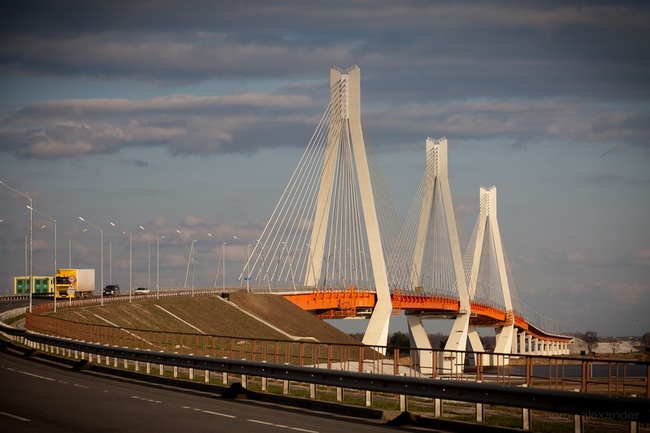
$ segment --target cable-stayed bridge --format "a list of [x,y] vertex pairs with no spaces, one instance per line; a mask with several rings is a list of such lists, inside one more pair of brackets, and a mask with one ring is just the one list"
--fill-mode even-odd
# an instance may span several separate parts
[[418,349],[431,349],[422,320],[430,318],[446,318],[454,322],[445,350],[466,351],[468,341],[475,352],[484,352],[478,333],[479,327],[493,327],[496,332],[496,353],[565,354],[571,339],[559,323],[543,317],[529,308],[519,299],[508,265],[497,218],[496,187],[479,189],[480,212],[471,237],[467,241],[456,220],[448,178],[446,138],[425,140],[425,171],[405,222],[401,225],[393,207],[361,118],[360,69],[355,66],[347,70],[332,67],[330,77],[330,101],[288,184],[243,268],[241,279],[250,290],[280,293],[305,309],[313,311],[321,317],[368,316],[369,320],[363,343],[383,347],[387,341],[390,316],[404,310],[408,320],[411,338]]

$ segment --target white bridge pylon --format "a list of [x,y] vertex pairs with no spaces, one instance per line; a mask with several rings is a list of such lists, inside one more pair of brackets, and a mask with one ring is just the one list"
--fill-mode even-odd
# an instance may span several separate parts
[[[436,294],[459,298],[460,310],[455,316],[451,331],[444,350],[462,351],[466,350],[471,309],[455,215],[453,207],[451,191],[448,178],[448,143],[446,137],[436,140],[426,138],[426,164],[419,213],[414,215],[417,219],[414,240],[408,243],[414,244],[412,257],[409,287],[417,292],[429,295]],[[421,320],[430,315],[417,313],[407,314],[410,336],[418,349],[432,349],[427,333]],[[422,363],[431,363],[431,357],[424,356],[419,360],[421,369],[433,368]],[[442,368],[453,369],[459,366],[450,364]],[[463,359],[456,359],[453,364],[462,364]],[[419,193],[415,200],[420,201]],[[410,231],[405,227],[405,233]],[[405,234],[409,238],[414,236]]]
[[[331,101],[335,120],[330,125],[320,187],[316,204],[316,211],[310,244],[313,248],[313,273],[308,269],[305,279],[305,286],[315,285],[315,275],[320,275],[325,253],[326,237],[331,228],[327,225],[333,220],[328,217],[333,209],[334,176],[337,172],[336,163],[342,157],[341,152],[351,152],[353,166],[350,174],[356,174],[362,213],[377,297],[377,301],[363,339],[365,345],[383,346],[387,340],[392,306],[385,261],[373,188],[371,181],[361,120],[360,103],[360,68],[353,68],[345,74],[338,69],[332,68],[330,77]],[[335,209],[339,212],[343,209]]]
[[355,66],[345,71],[335,67],[330,70],[330,103],[271,217],[243,269],[242,275],[250,285],[276,290],[284,285],[289,291],[329,289],[340,290],[348,287],[376,292],[376,301],[363,340],[364,344],[382,347],[386,345],[392,308],[385,254],[391,250],[391,242],[399,236],[400,226],[368,138],[363,129],[361,111],[360,69]]
[[[367,346],[386,347],[392,311],[391,291],[410,293],[422,298],[459,299],[459,311],[432,309],[430,313],[407,313],[411,336],[419,349],[432,349],[421,319],[432,317],[454,318],[452,329],[445,347],[447,351],[465,352],[468,338],[474,351],[483,351],[476,327],[471,325],[473,300],[509,313],[507,323],[490,324],[497,329],[497,352],[509,354],[517,341],[523,350],[536,344],[515,338],[513,301],[514,287],[508,280],[507,265],[496,218],[496,188],[481,189],[481,212],[470,248],[462,254],[448,177],[447,139],[426,139],[426,171],[405,225],[400,225],[361,119],[360,68],[354,66],[346,71],[335,67],[330,70],[330,102],[283,193],[257,242],[245,261],[240,279],[251,290],[285,293],[351,289],[376,293],[376,303],[356,315],[371,314],[363,340]],[[444,369],[462,369],[463,355],[445,362]]]
[[[511,353],[515,334],[514,319],[515,315],[505,252],[503,245],[497,217],[497,190],[495,186],[488,188],[481,186],[479,196],[479,216],[466,252],[465,263],[467,274],[469,297],[474,300],[506,310],[506,322],[495,327],[496,335],[496,346],[494,350],[497,353]],[[469,334],[476,334],[476,328],[472,326]]]

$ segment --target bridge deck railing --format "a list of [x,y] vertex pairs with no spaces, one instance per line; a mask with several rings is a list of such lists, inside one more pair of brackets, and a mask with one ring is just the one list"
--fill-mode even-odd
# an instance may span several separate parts
[[[585,423],[605,417],[609,424],[627,422],[630,432],[638,432],[641,424],[650,421],[647,384],[645,394],[635,394],[629,388],[614,396],[597,393],[593,386],[606,384],[596,376],[597,361],[584,360],[580,363],[582,392],[570,392],[557,386],[558,378],[564,379],[565,374],[551,374],[565,363],[555,358],[544,357],[556,363],[548,366],[535,363],[539,356],[525,356],[525,383],[520,383],[523,374],[506,374],[514,358],[509,355],[491,355],[504,360],[491,371],[483,370],[480,356],[473,374],[468,367],[455,377],[447,372],[434,369],[428,374],[412,369],[414,354],[422,357],[428,354],[409,349],[393,348],[392,356],[383,356],[362,346],[347,345],[356,349],[347,353],[353,358],[356,353],[359,363],[349,360],[350,371],[345,371],[334,364],[327,368],[308,360],[306,342],[290,342],[298,345],[295,358],[302,361],[298,364],[248,360],[263,352],[254,349],[264,347],[277,351],[283,342],[255,344],[255,340],[229,339],[232,359],[184,353],[201,349],[196,335],[185,334],[175,351],[164,352],[106,345],[45,335],[0,324],[0,333],[12,340],[36,349],[35,357],[40,351],[76,360],[87,360],[102,369],[101,365],[152,375],[169,376],[213,384],[214,378],[211,373],[220,373],[223,385],[240,381],[244,387],[260,385],[262,392],[278,393],[278,385],[284,394],[289,395],[289,387],[302,393],[308,384],[309,399],[318,399],[319,395],[336,393],[336,402],[359,405],[359,396],[365,395],[365,407],[373,406],[373,397],[399,399],[399,411],[409,410],[411,404],[419,408],[428,398],[435,418],[443,417],[443,401],[452,400],[462,405],[475,404],[476,422],[486,422],[486,405],[521,408],[521,422],[524,429],[531,429],[534,411],[537,415],[535,421],[551,416],[555,423],[560,419],[565,425],[572,417],[575,431],[581,432]],[[621,387],[626,388],[625,379],[633,376],[625,369],[632,363],[607,361],[608,371],[623,369],[621,373],[610,377],[607,381],[622,377]],[[431,351],[428,355],[469,360],[471,354],[451,351]],[[131,330],[121,329],[132,333],[130,341],[143,346],[144,334],[137,335]],[[330,347],[326,356],[327,360],[344,359],[333,355],[335,345],[326,345]],[[650,365],[642,362],[646,385]],[[16,316],[12,314],[2,314],[2,321]],[[546,375],[534,370],[541,365]],[[397,375],[386,374],[392,367]],[[176,341],[170,335],[164,342]],[[28,321],[36,315],[27,313]],[[411,372],[410,376],[404,373],[404,368]],[[540,385],[551,389],[533,388]]]
[[516,355],[480,352],[462,352],[439,350],[423,350],[399,347],[380,347],[308,341],[255,339],[225,336],[145,330],[75,322],[41,314],[46,307],[37,306],[32,313],[26,313],[26,329],[45,334],[118,347],[239,360],[245,360],[359,372],[429,378],[468,380],[560,390],[578,391],[614,395],[640,395],[650,399],[650,362],[563,356]]

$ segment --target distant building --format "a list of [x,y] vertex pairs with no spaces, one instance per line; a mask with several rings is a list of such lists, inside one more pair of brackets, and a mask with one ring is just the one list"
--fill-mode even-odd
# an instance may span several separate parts
[[[639,351],[634,347],[640,345],[640,342],[636,340],[622,340],[609,339],[607,340],[599,340],[597,347],[594,348],[593,352],[597,354],[616,354],[633,353]],[[570,355],[575,355],[588,354],[589,352],[587,345],[584,341],[576,337],[573,344],[569,344],[569,351]]]

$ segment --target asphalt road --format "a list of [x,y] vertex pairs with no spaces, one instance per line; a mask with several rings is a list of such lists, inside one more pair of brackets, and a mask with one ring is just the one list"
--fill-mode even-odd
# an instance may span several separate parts
[[337,415],[245,400],[225,400],[216,395],[127,380],[85,371],[74,370],[69,367],[26,358],[5,350],[0,352],[0,431],[61,433],[88,432],[154,432],[158,433],[199,432],[320,433],[399,431],[405,430],[382,425],[380,420],[356,419]]

